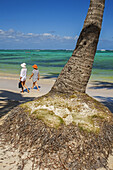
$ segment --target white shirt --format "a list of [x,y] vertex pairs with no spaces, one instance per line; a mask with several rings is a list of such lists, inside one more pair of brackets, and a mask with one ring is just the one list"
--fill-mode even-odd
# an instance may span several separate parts
[[25,81],[26,80],[27,72],[27,68],[22,68],[20,73],[20,77],[22,77],[21,80],[21,81]]

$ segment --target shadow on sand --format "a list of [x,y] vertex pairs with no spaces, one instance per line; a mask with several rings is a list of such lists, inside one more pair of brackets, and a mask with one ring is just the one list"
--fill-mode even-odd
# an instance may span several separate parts
[[111,112],[113,113],[113,97],[106,97],[98,96],[94,96],[95,98],[100,100],[102,104],[103,104],[107,107],[108,107]]
[[31,101],[35,98],[33,97],[23,97],[21,94],[12,92],[10,91],[4,90],[0,90],[0,118],[5,115],[12,109],[18,105],[25,102]]
[[[6,114],[12,109],[22,103],[23,103],[34,100],[34,97],[25,97],[24,95],[24,97],[19,93],[15,93],[10,91],[4,90],[0,90],[0,118]],[[113,97],[108,97],[96,96],[92,96],[95,98],[98,100],[98,99],[101,100],[101,104],[102,103],[109,108],[109,109],[113,114]],[[92,87],[89,88],[91,89],[100,89],[102,88],[113,89],[113,83],[105,82],[97,81],[93,83],[95,85]]]
[[55,78],[55,79],[60,75],[57,73],[49,73],[48,75],[44,75],[43,78],[44,79],[48,79]]
[[91,89],[113,89],[113,83],[107,82],[97,81],[93,81],[93,85],[95,86],[88,88]]
[[[103,89],[108,90],[113,90],[113,83],[107,82],[97,81],[93,81],[93,86],[88,88],[91,89],[98,90],[101,89],[99,90]],[[109,97],[97,96],[92,96],[95,98],[100,101],[102,102],[100,103],[102,103],[107,107],[108,107],[111,112],[113,113],[113,97]]]

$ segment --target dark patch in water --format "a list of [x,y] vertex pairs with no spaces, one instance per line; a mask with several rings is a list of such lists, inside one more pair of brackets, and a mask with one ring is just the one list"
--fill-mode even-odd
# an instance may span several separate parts
[[0,60],[9,60],[16,59],[14,60],[19,59],[26,59],[26,57],[11,57],[9,58],[0,58]]
[[[38,66],[49,67],[64,67],[64,65],[62,64],[49,64],[51,63],[42,64],[38,63]],[[6,62],[8,63],[4,62],[0,62],[2,64],[9,64],[13,65],[18,64],[16,65],[20,64],[19,65],[23,62]],[[33,65],[34,63],[35,62],[30,63],[26,62],[27,65]],[[37,63],[36,61],[35,63]]]

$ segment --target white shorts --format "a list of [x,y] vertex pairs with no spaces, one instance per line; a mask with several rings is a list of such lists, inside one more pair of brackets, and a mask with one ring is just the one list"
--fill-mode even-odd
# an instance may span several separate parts
[[26,77],[22,77],[21,80],[22,82],[26,80]]

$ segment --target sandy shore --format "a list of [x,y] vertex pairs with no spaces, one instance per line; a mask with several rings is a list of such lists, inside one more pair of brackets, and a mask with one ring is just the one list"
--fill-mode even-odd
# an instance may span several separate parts
[[[39,86],[39,93],[36,89],[31,89],[32,84],[32,80],[30,80],[27,78],[26,84],[30,90],[30,93],[27,93],[25,90],[24,94],[20,93],[20,90],[22,90],[18,88],[19,76],[17,75],[6,75],[0,74],[0,108],[1,116],[8,112],[11,109],[15,106],[19,105],[18,104],[32,100],[36,97],[38,97],[43,95],[49,92],[55,81],[56,80],[52,78],[46,79],[42,77],[40,79],[38,82]],[[113,82],[92,81],[91,81],[88,84],[86,91],[86,93],[97,100],[101,102],[109,108],[112,113],[113,113]]]
[[15,75],[8,75],[6,76],[0,75],[0,117],[2,117],[4,115],[14,107],[22,103],[33,100],[36,96],[37,97],[41,96],[49,92],[55,81],[56,80],[53,80],[43,79],[41,77],[38,83],[39,83],[39,93],[36,88],[32,89],[31,88],[32,84],[32,80],[27,79],[26,84],[28,87],[30,91],[30,93],[27,93],[26,89],[23,94],[20,91],[22,90],[18,88],[19,77],[18,77]]
[[[55,81],[55,79],[43,79],[43,77],[41,77],[38,83],[40,88],[39,92],[38,93],[37,89],[31,89],[32,81],[28,79],[27,80],[26,84],[30,90],[30,94],[25,91],[23,95],[22,93],[21,95],[20,90],[18,87],[19,77],[16,75],[7,75],[0,74],[0,113],[1,121],[4,117],[4,115],[8,115],[7,114],[11,109],[20,104],[24,102],[30,101],[34,99],[36,97],[41,96],[49,92]],[[89,81],[87,88],[86,93],[102,103],[108,107],[111,111],[113,114],[113,82]],[[14,150],[10,151],[10,147],[12,147],[8,145],[6,146],[1,146],[1,150],[0,153],[1,157],[1,161],[0,163],[1,169],[7,170],[12,169],[12,170],[16,168],[20,161],[18,156],[19,152],[18,150]],[[111,170],[113,167],[113,163],[112,165],[113,160],[113,156],[110,156],[108,160],[108,166]],[[26,165],[25,170],[30,169],[32,166],[32,162],[28,162]],[[101,168],[97,170],[106,170],[103,168]],[[15,157],[16,159],[13,158]],[[4,154],[5,152],[5,156]]]

